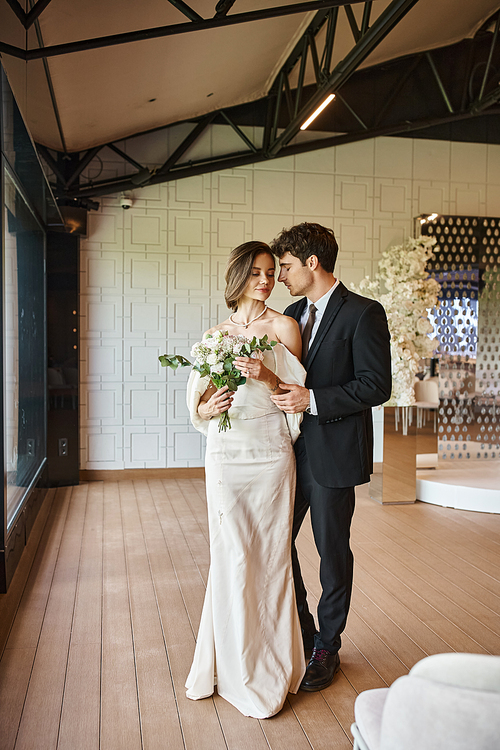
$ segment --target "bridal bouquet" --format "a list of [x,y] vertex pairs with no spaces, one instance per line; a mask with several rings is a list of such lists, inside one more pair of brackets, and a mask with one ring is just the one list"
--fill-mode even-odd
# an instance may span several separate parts
[[[192,366],[202,377],[209,376],[217,390],[227,385],[230,391],[235,392],[240,385],[245,385],[246,379],[234,366],[234,361],[236,357],[240,356],[257,358],[264,350],[270,350],[276,345],[276,341],[269,342],[267,335],[260,339],[254,337],[250,340],[241,335],[231,335],[227,332],[217,331],[213,334],[208,334],[202,341],[197,343],[192,347],[191,356],[195,358],[194,364],[181,355],[161,355],[159,359],[163,367],[167,366],[175,370],[179,367]],[[227,411],[219,416],[219,432],[231,429],[230,419]]]

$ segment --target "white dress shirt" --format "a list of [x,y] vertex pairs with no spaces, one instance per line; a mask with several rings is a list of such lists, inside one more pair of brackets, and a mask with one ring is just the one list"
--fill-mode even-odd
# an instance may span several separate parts
[[[310,348],[319,327],[320,323],[332,294],[339,284],[339,279],[336,280],[332,287],[320,299],[313,303],[307,297],[307,303],[300,320],[301,333],[305,326],[309,316],[309,309],[311,304],[315,304],[316,310],[315,321],[311,333],[309,344],[309,348]],[[310,398],[309,410],[312,415],[318,415],[314,393],[312,389],[309,390]]]

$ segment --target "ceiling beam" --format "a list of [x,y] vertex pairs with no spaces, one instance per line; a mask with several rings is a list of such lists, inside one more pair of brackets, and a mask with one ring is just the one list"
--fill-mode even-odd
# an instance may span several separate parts
[[17,0],[7,0],[7,3],[10,7],[16,16],[21,22],[24,27],[25,23],[26,13]]
[[46,7],[50,4],[51,0],[38,0],[32,8],[25,14],[25,18],[24,25],[26,29],[29,29],[33,23],[37,20]]
[[192,21],[201,21],[204,19],[182,0],[167,0],[180,11],[188,18]]
[[167,173],[176,163],[181,157],[196,141],[211,123],[214,119],[217,113],[211,113],[200,121],[180,144],[159,169],[158,169],[157,174],[161,176]]
[[[318,10],[364,2],[366,0],[309,0],[309,1],[226,16],[210,18],[199,21],[193,21],[89,39],[49,46],[42,49],[34,48],[27,50],[0,42],[0,52],[13,55],[27,61],[53,57],[79,52],[181,34],[229,26],[298,14],[303,14]],[[11,4],[17,0],[9,0]]]
[[25,29],[29,29],[33,23],[34,23],[49,4],[50,4],[51,0],[38,0],[28,12],[25,12],[24,10],[17,0],[7,0],[7,3],[11,8]]
[[[311,151],[357,142],[370,138],[405,134],[435,126],[448,124],[475,117],[474,113],[466,112],[446,115],[442,117],[428,118],[411,122],[407,121],[370,131],[363,130],[315,140],[284,147],[280,154],[281,158]],[[219,157],[214,160],[201,160],[197,163],[189,162],[179,165],[163,174],[156,173],[151,176],[148,185],[164,183],[193,176],[234,168],[267,161],[268,158],[261,149],[257,154],[247,152]],[[132,175],[85,185],[60,193],[61,197],[74,198],[98,197],[134,189],[138,187],[131,182]],[[500,107],[484,113],[498,117],[500,113]]]

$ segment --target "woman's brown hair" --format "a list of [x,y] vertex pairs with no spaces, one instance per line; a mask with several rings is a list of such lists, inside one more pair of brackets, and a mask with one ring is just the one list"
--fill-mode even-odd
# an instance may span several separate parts
[[251,241],[242,244],[231,251],[228,260],[225,273],[225,278],[226,286],[224,295],[227,307],[233,311],[237,311],[237,304],[242,295],[251,275],[253,266],[256,256],[262,253],[268,254],[275,265],[275,258],[270,248],[266,243],[259,241]]

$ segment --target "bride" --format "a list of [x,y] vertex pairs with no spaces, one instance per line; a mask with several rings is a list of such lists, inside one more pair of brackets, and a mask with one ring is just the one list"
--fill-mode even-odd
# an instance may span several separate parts
[[[193,425],[207,436],[206,478],[211,560],[206,593],[193,662],[186,684],[188,698],[196,700],[212,695],[216,684],[218,693],[246,716],[266,719],[281,710],[288,692],[297,692],[305,670],[303,645],[294,592],[291,561],[291,537],[295,484],[295,460],[292,445],[299,433],[301,415],[285,415],[272,402],[269,396],[280,392],[280,382],[304,384],[305,372],[300,363],[301,337],[297,322],[269,308],[265,304],[275,284],[275,259],[265,242],[246,242],[231,252],[226,269],[225,303],[233,312],[228,319],[208,332],[220,331],[260,338],[266,335],[278,343],[260,359],[238,357],[234,364],[248,380],[233,394],[226,386],[217,390],[210,381],[193,370],[188,385],[188,404]],[[229,409],[231,428],[226,432],[218,432],[218,416]]]

